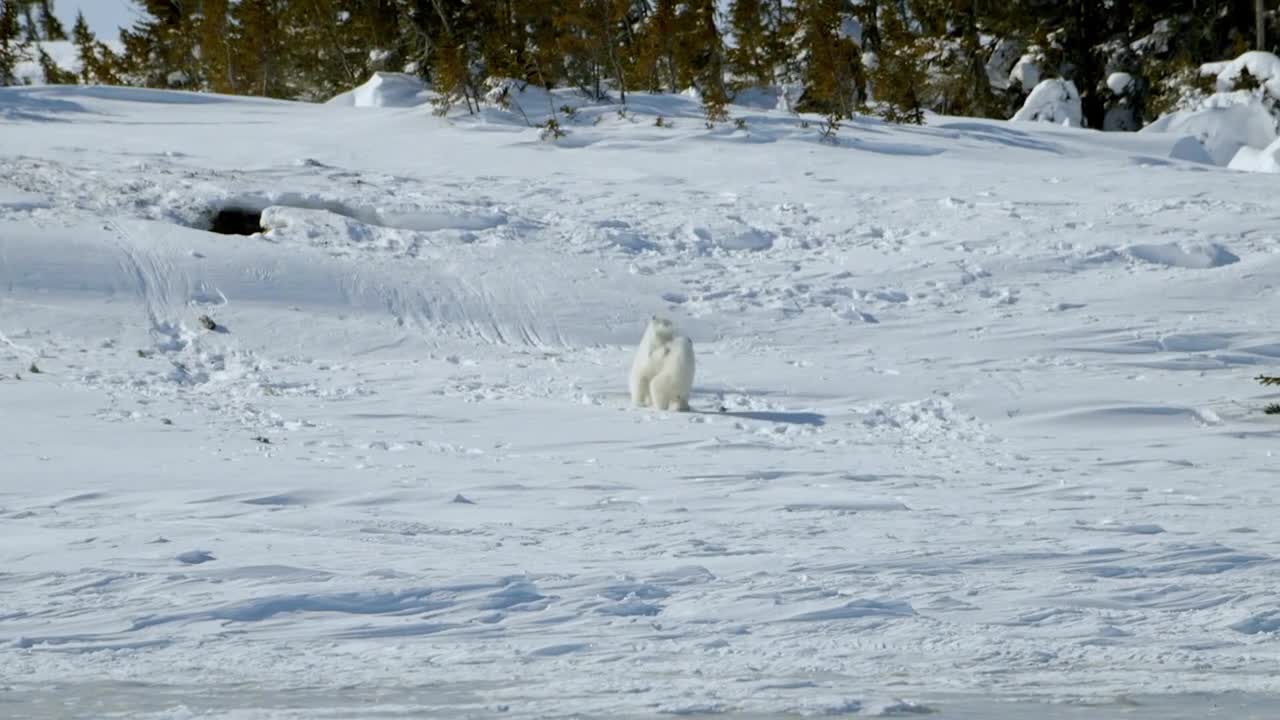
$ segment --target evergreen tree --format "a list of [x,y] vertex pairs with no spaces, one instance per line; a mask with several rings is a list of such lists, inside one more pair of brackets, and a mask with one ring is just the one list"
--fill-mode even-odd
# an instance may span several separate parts
[[924,60],[915,38],[908,29],[900,10],[891,7],[882,17],[882,43],[876,66],[871,75],[875,98],[879,104],[881,115],[892,122],[923,124],[924,112],[924,95],[927,79]]
[[[1258,375],[1255,379],[1265,386],[1280,386],[1280,376],[1272,376]],[[1280,404],[1274,403],[1268,405],[1264,408],[1264,412],[1269,415],[1280,415]]]
[[622,54],[627,50],[623,46],[624,30],[630,3],[626,0],[563,0],[556,24],[561,40],[560,45],[571,81],[595,99],[604,99],[603,81],[609,77],[622,92],[625,104],[625,76]]
[[291,82],[290,47],[286,23],[286,0],[241,0],[231,8],[229,15],[232,22],[231,37],[241,64],[236,77],[242,92],[266,97],[287,98],[296,97],[296,86]]
[[118,85],[123,83],[115,70],[121,61],[107,45],[97,40],[85,21],[82,13],[78,13],[72,32],[72,41],[76,46],[81,66],[78,81],[84,84],[103,84]]
[[436,114],[443,116],[458,102],[464,102],[469,113],[475,112],[478,107],[478,98],[474,98],[471,90],[473,83],[467,68],[465,44],[459,42],[447,33],[443,33],[436,39],[431,78],[437,94],[435,105]]
[[38,43],[41,39],[40,25],[37,22],[34,10],[34,0],[19,0],[19,4],[23,21],[22,26],[28,43]]
[[734,0],[730,5],[729,26],[734,36],[735,46],[728,51],[728,58],[731,69],[739,77],[739,84],[765,86],[771,84],[774,78],[768,50],[769,40],[766,22],[765,0]]
[[637,86],[655,92],[664,90],[674,92],[681,89],[678,71],[676,34],[677,20],[675,0],[655,0],[652,10],[639,26],[631,76],[636,79]]
[[25,58],[26,44],[22,37],[19,19],[21,9],[18,4],[18,0],[0,0],[0,87],[17,84],[16,69],[17,63]]
[[765,41],[766,63],[772,76],[771,82],[794,74],[796,59],[793,51],[792,40],[797,31],[796,13],[792,3],[781,0],[765,0]]
[[53,0],[38,0],[39,16],[39,22],[43,32],[43,40],[54,41],[64,41],[68,39],[64,27],[53,11]]
[[78,12],[72,31],[72,40],[77,49],[81,67],[79,75],[80,82],[86,84],[97,82],[95,49],[96,38],[88,26],[82,12]]
[[797,5],[798,23],[801,30],[799,48],[804,86],[804,92],[797,107],[801,112],[817,112],[835,119],[852,117],[864,99],[861,95],[864,82],[860,51],[856,43],[844,33],[845,24],[849,17],[844,0],[800,0]]
[[677,16],[680,34],[677,42],[678,74],[683,84],[691,84],[699,90],[708,125],[728,119],[727,108],[729,98],[724,79],[724,50],[723,41],[716,24],[716,0],[691,0],[686,5],[685,12]]
[[148,87],[188,87],[196,84],[193,74],[200,67],[194,52],[196,45],[193,18],[194,13],[186,9],[187,5],[169,0],[137,0],[140,18],[131,29],[122,30],[121,36],[124,52],[121,63],[124,74],[131,83]]
[[54,85],[72,85],[77,83],[77,77],[75,73],[63,69],[57,65],[44,49],[40,47],[37,52],[37,59],[41,67],[45,84]]
[[203,89],[219,93],[231,93],[236,91],[236,55],[230,35],[230,9],[228,0],[203,0],[200,14],[193,18],[203,81]]

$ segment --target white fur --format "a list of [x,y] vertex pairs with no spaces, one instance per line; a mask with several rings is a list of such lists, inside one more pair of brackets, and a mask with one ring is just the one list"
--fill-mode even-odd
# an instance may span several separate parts
[[655,315],[649,320],[632,363],[629,383],[632,402],[636,407],[644,407],[650,404],[649,383],[661,369],[665,349],[674,336],[674,327],[670,320]]
[[692,342],[688,337],[680,336],[672,339],[661,351],[661,369],[650,382],[649,392],[653,407],[658,410],[673,411],[690,411],[689,401],[695,373],[695,360]]

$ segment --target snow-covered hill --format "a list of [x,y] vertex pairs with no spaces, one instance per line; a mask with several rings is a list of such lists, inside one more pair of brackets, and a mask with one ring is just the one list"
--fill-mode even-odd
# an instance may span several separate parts
[[[1260,413],[1268,394],[1250,379],[1279,365],[1280,220],[1275,177],[1217,169],[1197,141],[1171,133],[1120,134],[936,117],[923,128],[850,121],[832,146],[788,114],[735,107],[747,126],[706,129],[691,98],[634,96],[629,111],[581,106],[554,144],[523,123],[569,95],[443,121],[422,100],[314,105],[113,88],[0,89],[0,704],[25,717],[531,717],[723,713],[891,715],[938,710],[941,717],[1203,717],[1211,706],[1268,717],[1278,693],[1276,422]],[[693,414],[659,413],[625,406],[629,355],[650,313],[665,313],[693,337],[699,355]],[[262,217],[267,233],[247,237],[206,232],[215,213],[229,207]],[[1045,709],[1013,701],[1070,701]]]

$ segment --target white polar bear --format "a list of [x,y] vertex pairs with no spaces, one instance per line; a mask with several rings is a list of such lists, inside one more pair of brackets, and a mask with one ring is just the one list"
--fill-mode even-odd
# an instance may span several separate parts
[[695,360],[692,341],[687,337],[680,336],[672,339],[661,351],[661,369],[650,382],[649,393],[654,408],[666,411],[690,411],[689,401],[695,373]]
[[648,407],[650,398],[649,392],[650,382],[661,369],[665,348],[671,341],[674,336],[674,326],[670,320],[654,315],[648,322],[633,361],[630,374],[630,391],[632,402],[637,407]]

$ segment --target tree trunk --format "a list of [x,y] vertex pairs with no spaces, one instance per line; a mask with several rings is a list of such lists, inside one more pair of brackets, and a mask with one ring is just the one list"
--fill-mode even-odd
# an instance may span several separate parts
[[1265,27],[1266,23],[1265,0],[1255,0],[1256,45],[1256,49],[1264,52],[1267,48],[1265,40]]

